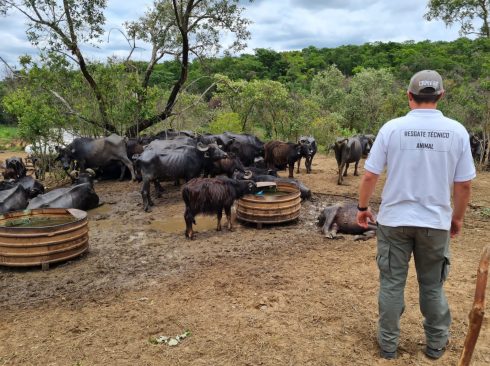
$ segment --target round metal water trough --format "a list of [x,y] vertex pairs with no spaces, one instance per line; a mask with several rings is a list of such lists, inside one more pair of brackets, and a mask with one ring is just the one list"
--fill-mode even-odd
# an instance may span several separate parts
[[[292,221],[298,218],[300,214],[301,202],[300,191],[294,184],[282,182],[273,183],[267,182],[263,182],[263,187],[275,185],[278,195],[246,195],[238,200],[236,210],[237,219],[247,222],[256,223],[259,228],[264,224],[274,224]],[[256,185],[261,186],[260,182]]]
[[7,266],[17,266],[21,267],[41,265],[43,269],[48,268],[49,264],[67,260],[80,255],[88,249],[88,227],[87,212],[76,209],[50,208],[29,210],[12,212],[0,216],[0,265]]

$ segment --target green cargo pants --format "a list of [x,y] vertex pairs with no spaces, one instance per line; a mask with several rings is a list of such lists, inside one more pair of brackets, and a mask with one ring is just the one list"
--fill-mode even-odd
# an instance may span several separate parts
[[445,346],[449,335],[449,329],[451,318],[447,300],[443,288],[443,284],[448,275],[449,267],[449,231],[428,228],[414,227],[392,227],[379,225],[377,232],[377,261],[380,273],[378,340],[380,347],[384,350],[390,352],[396,351],[398,344],[400,332],[400,317],[405,308],[404,293],[410,258],[413,253],[419,286],[419,299],[420,309],[424,319],[424,327],[427,345],[432,348],[440,348]]

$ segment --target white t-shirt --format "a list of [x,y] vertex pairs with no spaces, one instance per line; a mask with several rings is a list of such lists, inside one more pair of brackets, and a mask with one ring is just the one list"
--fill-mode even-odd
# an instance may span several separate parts
[[382,195],[382,201],[377,219],[380,224],[393,227],[404,226],[426,227],[446,230],[450,230],[452,211],[450,202],[453,182],[462,182],[470,180],[476,176],[474,164],[471,153],[468,134],[465,128],[458,122],[445,117],[438,109],[414,109],[405,116],[389,121],[380,129],[366,162],[365,169],[375,174],[381,174],[387,167],[387,176]]

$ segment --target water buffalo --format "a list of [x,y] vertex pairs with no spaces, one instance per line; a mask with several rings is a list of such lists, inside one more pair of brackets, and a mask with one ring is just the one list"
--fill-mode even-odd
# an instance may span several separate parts
[[22,185],[18,184],[11,188],[0,191],[0,215],[12,211],[21,210],[25,209],[28,204],[28,192],[24,189]]
[[362,134],[353,136],[358,138],[361,144],[362,157],[366,159],[369,154],[370,150],[373,144],[375,139],[375,135],[370,134],[364,135],[366,134]]
[[289,178],[294,178],[293,174],[295,162],[300,158],[302,154],[306,155],[306,145],[299,143],[286,142],[278,141],[270,141],[264,145],[265,154],[265,158],[264,158],[268,168],[272,169],[276,168],[282,170],[287,168],[285,167],[289,167]]
[[248,180],[242,180],[232,179],[225,177],[220,177],[216,178],[196,178],[191,180],[184,185],[182,189],[182,196],[186,206],[184,216],[186,225],[185,238],[193,239],[194,233],[191,225],[196,223],[195,216],[199,214],[217,215],[217,230],[221,231],[221,221],[223,209],[227,218],[227,228],[232,231],[231,208],[235,200],[246,194],[255,193],[257,189],[255,182]]
[[[325,207],[318,218],[318,225],[321,226],[321,230],[325,237],[332,239],[338,238],[337,232],[356,235],[355,240],[366,240],[374,236],[375,236],[377,227],[375,223],[370,223],[367,229],[360,227],[357,223],[357,205],[352,203],[344,203]],[[377,215],[373,212],[375,216]]]
[[12,158],[7,158],[5,162],[5,170],[3,173],[4,179],[18,179],[26,176],[27,172],[27,170],[22,158],[18,157],[10,157]]
[[236,171],[240,172],[245,173],[245,168],[239,158],[232,153],[228,153],[226,158],[210,161],[204,168],[204,177],[210,176],[214,177],[218,175],[224,174],[228,177],[231,178]]
[[235,154],[245,166],[249,166],[253,164],[255,158],[260,157],[264,155],[264,144],[260,139],[253,135],[249,134],[238,134],[227,132],[223,132],[225,133],[213,135],[209,134],[199,136],[198,139],[204,143],[208,143],[215,142],[222,147],[225,152],[230,152]]
[[301,155],[298,160],[297,171],[298,174],[300,171],[301,158],[304,157],[305,159],[305,165],[307,174],[311,173],[311,167],[313,158],[315,155],[317,151],[317,147],[315,139],[311,136],[301,136],[298,142],[304,145],[305,145],[305,149],[303,149],[303,154],[305,155]]
[[28,198],[33,198],[40,194],[44,193],[44,186],[37,180],[30,176],[25,176],[21,178],[14,180],[5,180],[0,183],[0,190],[4,190],[13,188],[17,185],[21,185],[25,189],[28,194]]
[[99,203],[99,198],[94,189],[93,184],[93,177],[95,174],[92,169],[88,169],[84,172],[79,173],[75,171],[69,174],[72,179],[73,185],[69,187],[56,188],[49,192],[38,196],[29,202],[28,209],[43,208],[75,208],[83,210],[88,210],[98,207]]
[[160,195],[161,189],[158,181],[168,179],[176,181],[182,178],[186,181],[199,176],[208,161],[212,161],[227,157],[227,155],[215,144],[204,145],[199,142],[196,147],[184,145],[174,149],[158,148],[158,144],[154,144],[151,148],[147,148],[135,161],[137,170],[141,172],[143,183],[141,192],[145,211],[149,211],[150,207],[153,203],[150,197],[150,182],[154,182],[158,197]]
[[120,180],[123,179],[126,167],[131,173],[132,180],[136,180],[132,162],[127,158],[126,140],[120,136],[113,134],[108,137],[97,139],[83,137],[74,139],[66,148],[57,147],[58,156],[57,159],[61,161],[64,169],[67,170],[71,168],[72,162],[77,161],[80,171],[84,171],[87,167],[93,169],[110,165],[111,163],[118,162],[122,163],[121,168]]
[[[355,168],[354,175],[357,176],[358,174],[358,164],[361,158],[362,154],[361,144],[359,138],[355,137],[349,138],[338,138],[333,146],[335,153],[336,160],[338,165],[338,185],[341,185],[343,182],[343,176],[346,176],[349,163],[355,163]],[[345,166],[345,170],[342,175],[342,173]]]

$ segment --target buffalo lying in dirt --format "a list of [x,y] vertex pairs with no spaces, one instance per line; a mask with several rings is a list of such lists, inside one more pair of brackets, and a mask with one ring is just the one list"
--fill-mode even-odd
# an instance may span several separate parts
[[[367,229],[363,228],[357,224],[357,205],[352,203],[344,203],[342,204],[337,204],[324,208],[318,219],[318,225],[321,226],[321,231],[324,233],[325,237],[331,239],[340,238],[337,233],[351,234],[356,235],[354,240],[366,240],[375,236],[377,227],[375,223],[370,223]],[[373,214],[376,218],[376,214],[374,211]]]

